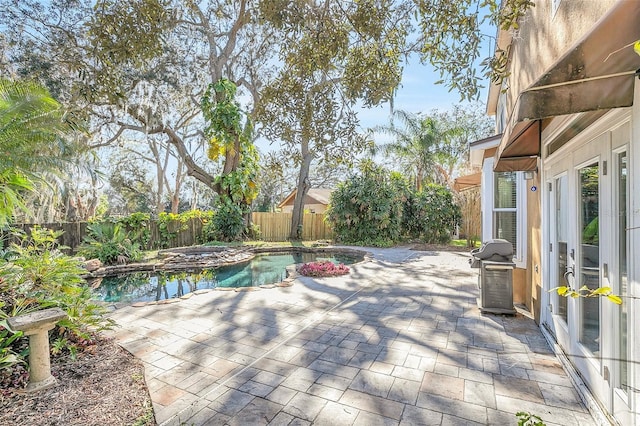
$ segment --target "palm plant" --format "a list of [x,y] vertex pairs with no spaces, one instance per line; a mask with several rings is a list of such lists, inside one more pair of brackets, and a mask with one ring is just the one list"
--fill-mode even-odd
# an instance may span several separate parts
[[10,218],[14,211],[18,209],[27,210],[23,202],[22,192],[32,190],[33,186],[31,181],[27,177],[16,171],[12,170],[5,170],[0,173],[0,229],[7,225],[9,216]]
[[[378,133],[386,134],[395,138],[392,142],[378,146],[374,151],[394,156],[401,160],[403,172],[413,177],[416,190],[420,191],[425,182],[432,182],[447,185],[450,177],[440,162],[449,138],[455,134],[456,129],[443,130],[436,119],[406,112],[401,110],[396,110],[393,115],[393,119],[390,125],[377,127],[373,129]],[[395,126],[395,121],[399,121],[403,127]]]
[[95,223],[87,225],[87,235],[78,251],[78,254],[90,259],[97,258],[105,264],[114,264],[120,262],[134,261],[139,260],[142,254],[137,243],[133,242],[121,224],[101,223]]
[[65,118],[64,111],[60,104],[50,96],[46,89],[34,82],[16,81],[0,78],[0,153],[0,223],[0,227],[5,225],[16,209],[24,209],[23,193],[33,189],[33,182],[38,179],[38,171],[59,169],[61,165],[66,163],[73,146],[65,138],[75,127]]

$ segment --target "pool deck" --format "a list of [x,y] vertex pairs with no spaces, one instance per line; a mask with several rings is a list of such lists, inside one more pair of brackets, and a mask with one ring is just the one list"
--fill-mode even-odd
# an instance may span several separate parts
[[241,292],[213,291],[171,304],[117,309],[111,316],[121,326],[111,333],[120,344],[144,362],[146,378],[158,424],[165,425],[399,425],[517,425],[516,411],[527,411],[541,417],[547,425],[596,425],[536,324],[525,316],[482,315],[477,306],[477,269],[469,269],[466,253],[412,251],[407,247],[387,249],[371,249],[375,260],[352,266],[349,276],[322,279],[300,278],[290,287]]

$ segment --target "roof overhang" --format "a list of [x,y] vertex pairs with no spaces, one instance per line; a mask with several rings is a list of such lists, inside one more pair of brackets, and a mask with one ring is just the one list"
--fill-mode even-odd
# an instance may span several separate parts
[[494,148],[497,148],[500,143],[501,138],[503,134],[498,134],[493,136],[482,139],[475,141],[469,143],[469,159],[472,166],[477,167],[482,167],[483,159],[486,158],[485,152]]
[[541,120],[556,116],[631,106],[633,102],[634,77],[640,67],[640,56],[633,51],[633,43],[640,38],[640,1],[626,1],[622,0],[617,2],[605,16],[599,20],[590,32],[578,42],[540,77],[533,85],[520,94],[511,115],[511,123],[504,135],[497,153],[494,170],[499,171],[526,170],[535,170],[537,163],[536,157],[540,156],[540,140]]

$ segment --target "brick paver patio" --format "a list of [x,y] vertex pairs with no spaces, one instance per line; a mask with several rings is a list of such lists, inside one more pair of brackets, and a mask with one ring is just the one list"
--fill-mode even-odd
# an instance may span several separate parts
[[122,326],[113,333],[121,345],[143,361],[158,424],[167,425],[450,425],[515,425],[517,411],[527,411],[542,417],[547,425],[591,425],[595,424],[534,321],[524,316],[481,315],[476,305],[478,272],[469,268],[466,254],[458,253],[412,251],[407,248],[374,250],[375,260],[353,266],[349,276],[316,280],[302,277],[291,287],[245,292],[213,291],[171,304],[119,309],[111,316]]

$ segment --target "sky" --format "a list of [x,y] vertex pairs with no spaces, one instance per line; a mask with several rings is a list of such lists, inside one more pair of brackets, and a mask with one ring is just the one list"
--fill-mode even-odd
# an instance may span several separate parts
[[[442,84],[434,84],[442,77],[429,65],[423,65],[416,59],[411,60],[405,67],[401,84],[394,101],[394,109],[406,111],[412,113],[426,113],[435,109],[446,111],[452,109],[454,105],[460,104],[460,96],[456,91],[449,92],[446,86]],[[378,107],[367,109],[363,108],[358,113],[363,128],[367,128],[388,123],[390,111],[388,103]],[[479,101],[485,103],[489,92],[485,88],[480,91]]]

